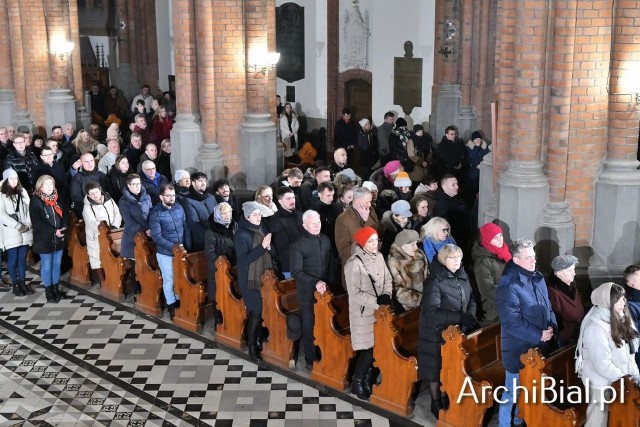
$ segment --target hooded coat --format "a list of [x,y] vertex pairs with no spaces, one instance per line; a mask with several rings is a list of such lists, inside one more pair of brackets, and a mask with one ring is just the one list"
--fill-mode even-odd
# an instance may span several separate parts
[[476,315],[476,303],[473,297],[472,289],[467,275],[462,265],[456,272],[452,272],[434,258],[430,271],[430,275],[425,284],[423,297],[421,303],[419,323],[418,350],[418,377],[430,381],[439,381],[442,362],[441,353],[441,347],[444,342],[441,335],[444,330],[451,325],[459,324],[462,314]]
[[134,238],[136,233],[140,231],[147,231],[149,228],[147,221],[152,205],[151,200],[144,187],[141,186],[140,193],[140,197],[136,198],[130,193],[128,189],[125,189],[119,203],[120,212],[125,224],[121,242],[121,251],[120,253],[123,258],[134,258],[134,247],[135,243]]
[[[30,199],[25,189],[22,189],[20,196],[9,196],[0,192],[0,231],[2,247],[6,250],[26,245],[31,245],[33,240],[33,234],[32,225],[29,212]],[[29,229],[24,232],[17,231],[22,225],[26,225]],[[0,181],[0,187],[1,187],[4,181]],[[17,220],[13,217],[17,215]]]
[[83,212],[83,217],[85,224],[86,241],[90,264],[92,269],[96,269],[101,268],[98,225],[104,220],[110,228],[119,228],[122,223],[122,218],[118,206],[108,193],[103,193],[103,198],[102,203],[96,202],[90,199],[88,195],[85,198]]
[[393,243],[390,249],[388,259],[388,266],[392,277],[395,295],[398,302],[407,310],[419,307],[423,296],[423,285],[425,280],[429,274],[428,263],[424,254],[419,248],[412,257],[406,254],[397,243]]
[[[374,254],[367,253],[356,243],[352,255],[345,264],[344,269],[349,300],[349,313],[352,347],[355,351],[373,348],[374,342],[374,327],[375,319],[374,312],[379,306],[377,302],[377,295],[387,294],[391,296],[393,287],[391,275],[384,261],[382,254],[378,252]],[[375,280],[373,284],[369,275]]]

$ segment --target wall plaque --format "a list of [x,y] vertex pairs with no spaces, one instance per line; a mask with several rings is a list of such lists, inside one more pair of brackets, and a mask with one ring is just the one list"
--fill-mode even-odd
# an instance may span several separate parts
[[280,59],[277,65],[277,77],[278,77],[290,83],[305,78],[305,48],[304,25],[304,8],[294,3],[286,3],[276,8],[276,50],[281,54]]
[[393,103],[402,107],[404,112],[408,114],[412,111],[414,107],[422,107],[422,72],[423,58],[413,58],[413,46],[412,42],[408,41],[404,43],[405,57],[394,57],[394,99]]

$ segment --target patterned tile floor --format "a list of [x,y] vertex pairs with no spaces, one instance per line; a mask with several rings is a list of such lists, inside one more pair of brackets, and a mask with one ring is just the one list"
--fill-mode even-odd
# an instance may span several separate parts
[[282,374],[256,365],[235,354],[216,348],[215,343],[186,334],[128,310],[126,305],[111,305],[86,294],[70,290],[66,299],[57,304],[47,303],[38,279],[30,275],[37,294],[24,297],[15,297],[7,290],[0,293],[0,426],[6,426],[90,426],[94,425],[135,426],[183,426],[200,425],[233,426],[365,426],[434,425],[434,418],[425,416],[420,403],[412,420],[385,417],[368,410],[373,408],[347,395],[334,396],[311,387],[309,381],[294,372]]

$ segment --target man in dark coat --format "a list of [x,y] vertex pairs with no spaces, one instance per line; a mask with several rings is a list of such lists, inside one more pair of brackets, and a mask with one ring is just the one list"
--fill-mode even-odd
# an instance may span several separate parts
[[281,187],[277,193],[278,203],[280,206],[277,212],[271,217],[269,222],[270,230],[273,235],[273,244],[275,249],[276,257],[279,263],[279,270],[286,280],[291,277],[290,260],[290,245],[302,235],[302,213],[295,208],[296,198],[293,190],[289,187]]
[[13,149],[6,157],[4,165],[4,169],[12,169],[17,172],[20,182],[30,195],[33,189],[32,185],[33,179],[33,174],[39,163],[37,158],[26,145],[24,137],[20,135],[13,138]]
[[66,206],[70,204],[69,193],[69,179],[67,174],[62,165],[54,161],[54,154],[50,147],[46,146],[42,147],[40,156],[41,162],[32,170],[32,188],[34,188],[39,177],[43,175],[48,175],[53,177],[59,196]]
[[306,370],[310,372],[312,368],[313,362],[317,360],[314,342],[314,291],[323,293],[328,289],[328,285],[335,276],[332,271],[335,265],[333,260],[330,241],[325,235],[320,233],[322,223],[319,214],[312,210],[307,210],[302,217],[304,231],[300,237],[291,244],[290,259],[291,275],[296,281],[298,299],[300,306],[302,341],[305,356]]
[[232,208],[233,212],[233,220],[238,221],[242,215],[242,210],[240,205],[237,199],[232,193],[228,179],[224,178],[221,178],[213,183],[212,189],[215,199],[217,203],[225,202],[229,204]]
[[111,191],[109,179],[106,175],[98,170],[95,163],[95,159],[91,153],[85,153],[80,156],[81,166],[77,173],[72,179],[70,189],[71,194],[72,208],[75,212],[78,218],[82,218],[82,212],[84,204],[85,190],[86,184],[90,182],[97,182],[105,193]]
[[326,167],[322,166],[317,168],[316,168],[314,173],[315,179],[313,180],[306,180],[300,187],[300,204],[303,212],[310,209],[317,209],[319,201],[318,194],[318,185],[322,183],[331,181],[331,171]]
[[[142,139],[140,134],[133,132],[130,137],[130,142],[129,146],[125,149],[123,153],[128,159],[131,171],[137,171],[143,152],[142,147]],[[157,154],[157,147],[156,149],[156,156]],[[154,161],[155,159],[149,159]],[[153,147],[155,148],[155,144]]]
[[522,423],[517,410],[513,420],[511,418],[512,410],[516,399],[515,388],[519,383],[519,372],[523,365],[519,357],[531,348],[538,347],[547,355],[550,349],[557,327],[556,317],[552,310],[544,277],[536,268],[536,261],[533,242],[527,239],[518,239],[510,246],[513,257],[507,264],[496,289],[496,301],[501,327],[501,340],[502,362],[506,372],[505,388],[499,410],[499,426],[518,425]]
[[153,161],[147,160],[142,163],[142,172],[141,178],[142,184],[151,198],[152,203],[155,207],[160,201],[160,187],[164,184],[170,183],[167,178],[156,171],[156,167]]
[[458,194],[459,190],[458,181],[456,177],[452,175],[446,175],[442,177],[439,188],[435,192],[436,198],[436,202],[432,212],[434,216],[445,218],[449,223],[451,227],[451,234],[461,248],[466,256],[470,254],[471,232],[471,219],[465,203],[462,197]]
[[[625,288],[628,308],[635,325],[636,330],[640,330],[640,265],[629,265],[624,272],[624,276],[626,284]],[[635,355],[636,363],[640,365],[640,352],[637,351]]]
[[351,110],[345,107],[342,111],[342,116],[336,123],[334,127],[334,136],[335,142],[334,147],[339,148],[343,148],[347,150],[350,150],[356,147],[358,135],[358,129],[354,121],[351,120]]
[[455,126],[448,126],[445,130],[445,134],[438,146],[436,152],[437,158],[436,175],[440,176],[447,174],[453,174],[461,183],[466,174],[467,158],[466,159],[467,152],[465,144],[457,135],[457,130]]
[[389,144],[389,137],[393,129],[395,121],[395,114],[391,111],[385,112],[383,123],[379,126],[377,130],[378,148],[378,154],[382,165],[384,165],[390,160],[389,153],[390,155]]
[[160,198],[161,202],[154,206],[149,213],[148,221],[151,237],[156,244],[156,256],[163,280],[163,290],[171,320],[173,320],[175,310],[179,304],[179,299],[174,290],[173,269],[173,247],[182,243],[188,252],[191,248],[191,235],[183,208],[176,201],[175,188],[170,184],[163,184],[160,188]]
[[181,198],[180,202],[185,211],[191,232],[192,238],[192,251],[200,251],[204,249],[205,233],[209,226],[209,217],[213,214],[214,209],[217,204],[215,197],[206,191],[207,187],[207,175],[201,172],[194,172],[190,178],[191,184],[186,195]]

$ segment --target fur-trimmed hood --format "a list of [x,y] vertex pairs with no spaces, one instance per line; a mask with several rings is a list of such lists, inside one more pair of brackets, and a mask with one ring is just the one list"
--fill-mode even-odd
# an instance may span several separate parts
[[[491,145],[487,143],[483,138],[480,146],[483,150],[487,150],[491,151]],[[466,145],[469,149],[473,149],[475,145],[476,144],[472,141],[474,140],[469,140]]]

